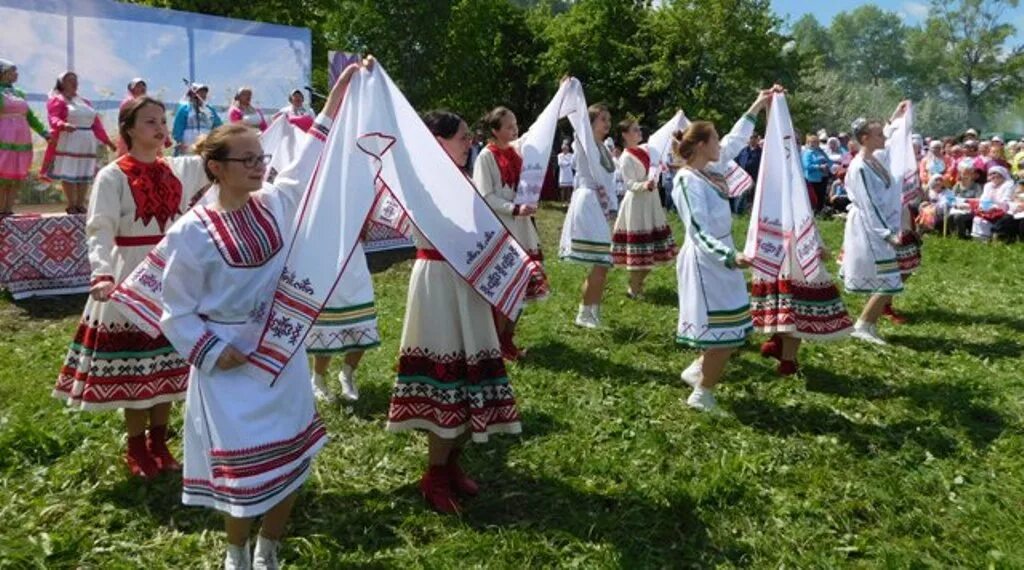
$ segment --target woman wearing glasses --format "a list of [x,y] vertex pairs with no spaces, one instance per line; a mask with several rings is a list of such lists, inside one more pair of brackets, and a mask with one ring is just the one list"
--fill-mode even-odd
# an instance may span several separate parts
[[178,217],[185,212],[194,196],[209,183],[199,157],[162,158],[164,146],[169,137],[164,104],[143,95],[127,104],[120,112],[119,130],[128,152],[99,171],[90,197],[86,233],[92,275],[90,296],[52,394],[76,408],[87,410],[124,409],[128,442],[125,460],[133,475],[154,478],[160,471],[181,469],[165,444],[171,402],[184,399],[187,385],[188,366],[164,337],[151,338],[128,321],[116,307],[107,302],[113,289],[137,267]]
[[215,129],[195,147],[208,176],[214,181],[209,198],[187,212],[169,232],[159,251],[166,252],[165,259],[149,259],[153,264],[164,266],[160,328],[191,366],[184,422],[185,457],[182,501],[187,505],[208,507],[224,513],[228,543],[225,568],[249,568],[250,556],[248,545],[254,518],[263,516],[252,567],[277,568],[276,551],[298,491],[310,474],[313,459],[325,443],[325,428],[316,412],[306,352],[297,350],[272,385],[254,380],[247,354],[253,352],[263,328],[251,326],[264,320],[281,276],[302,195],[315,170],[328,132],[356,65],[344,70],[313,127],[300,140],[295,159],[269,183],[264,182],[267,159],[257,131],[243,124],[226,125]]

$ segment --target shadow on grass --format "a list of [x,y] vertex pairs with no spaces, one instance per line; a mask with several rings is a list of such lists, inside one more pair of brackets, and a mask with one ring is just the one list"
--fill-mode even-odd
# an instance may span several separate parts
[[644,300],[640,302],[666,307],[677,308],[679,303],[677,290],[664,287],[656,287],[644,290]]
[[18,310],[18,316],[30,319],[51,320],[58,320],[73,316],[80,316],[88,298],[88,294],[83,294],[43,297],[38,297],[20,300],[14,300],[5,292],[4,297]]
[[679,373],[666,370],[644,370],[625,364],[615,362],[593,353],[579,350],[559,341],[550,341],[531,346],[527,358],[521,363],[523,368],[539,367],[553,371],[562,372],[570,370],[585,378],[609,378],[618,382],[641,384],[670,382]]
[[1019,332],[1024,332],[1024,319],[1019,318],[1008,315],[992,314],[968,314],[960,313],[939,307],[930,307],[922,310],[909,310],[904,312],[907,318],[916,323],[930,323],[956,325],[984,324],[1001,326],[1005,326]]
[[1019,358],[1022,354],[1022,347],[1019,343],[1009,340],[1000,340],[993,342],[983,343],[973,342],[961,339],[950,339],[938,337],[924,337],[901,335],[888,335],[887,340],[892,344],[905,347],[918,352],[947,354],[960,350],[980,359]]
[[923,413],[935,411],[939,416],[938,426],[926,421],[902,421],[886,426],[857,423],[824,407],[805,405],[783,407],[749,397],[733,401],[733,408],[740,421],[753,427],[782,436],[806,434],[837,436],[861,453],[871,453],[880,449],[898,449],[908,442],[916,442],[937,456],[947,456],[956,450],[957,442],[940,431],[943,427],[962,430],[975,449],[985,449],[1005,431],[1007,423],[1004,417],[992,407],[974,402],[990,400],[992,394],[969,383],[957,384],[942,382],[916,382],[902,387],[889,384],[876,377],[868,376],[853,378],[836,374],[831,371],[812,367],[804,370],[807,391],[868,400],[905,399]]

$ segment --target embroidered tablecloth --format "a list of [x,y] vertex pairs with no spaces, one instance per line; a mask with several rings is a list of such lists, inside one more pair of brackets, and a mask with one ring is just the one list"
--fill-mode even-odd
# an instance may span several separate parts
[[17,215],[0,218],[0,288],[7,289],[15,299],[23,299],[35,296],[75,294],[89,291],[90,272],[85,233],[85,215],[60,215]]

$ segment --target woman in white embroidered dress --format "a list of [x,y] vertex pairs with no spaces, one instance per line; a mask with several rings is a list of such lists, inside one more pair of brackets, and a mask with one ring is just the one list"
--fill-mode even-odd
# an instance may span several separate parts
[[[515,200],[524,161],[515,144],[519,134],[516,116],[506,107],[496,107],[483,118],[484,126],[489,130],[490,140],[474,162],[473,180],[478,192],[527,253],[538,262],[543,262],[540,240],[533,217],[537,209],[535,205],[517,204]],[[525,353],[516,347],[513,340],[516,323],[508,320],[504,315],[495,314],[495,320],[502,343],[503,354],[507,359],[516,360]],[[545,299],[550,291],[545,277],[535,273],[526,292],[526,301],[534,301]]]
[[[592,176],[590,162],[593,157],[588,157],[577,134],[574,148],[577,164],[575,187],[566,215],[560,240],[560,258],[592,267],[582,286],[582,301],[575,320],[575,325],[587,328],[596,328],[600,326],[600,311],[608,270],[612,266],[610,219],[615,213],[615,188],[607,188]],[[589,106],[588,113],[595,141],[603,141],[610,131],[611,121],[610,113],[605,105],[599,103]],[[599,167],[608,173],[608,181],[613,180],[615,161],[605,144],[597,143]]]
[[305,351],[297,351],[271,386],[253,380],[247,356],[257,345],[265,316],[281,276],[299,202],[314,172],[330,125],[356,66],[347,68],[330,94],[324,111],[301,143],[295,161],[276,176],[273,184],[264,183],[265,159],[256,130],[243,125],[226,125],[215,130],[196,147],[214,184],[212,202],[192,208],[167,234],[160,328],[192,365],[185,418],[185,458],[182,499],[184,504],[211,507],[225,513],[228,544],[225,568],[249,568],[248,540],[254,517],[263,515],[252,567],[277,568],[276,552],[298,490],[310,474],[312,461],[325,442],[325,429],[315,409]]
[[378,346],[380,342],[372,281],[364,250],[361,241],[354,249],[344,275],[328,300],[326,305],[313,325],[305,342],[307,353],[313,356],[313,372],[311,381],[316,399],[323,401],[334,401],[335,397],[324,380],[333,355],[343,355],[343,364],[338,376],[342,398],[348,401],[355,401],[359,399],[356,371],[365,352]]
[[[858,119],[854,124],[854,136],[861,145],[861,151],[852,161],[846,175],[846,186],[851,202],[845,227],[840,272],[846,291],[871,295],[854,326],[853,337],[879,345],[887,344],[878,334],[877,322],[894,295],[903,292],[903,283],[897,258],[897,248],[902,244],[902,181],[894,181],[890,172],[885,127],[881,121]],[[906,108],[906,101],[897,108],[892,121],[902,116]]]
[[675,244],[671,229],[668,225],[655,180],[649,179],[650,157],[646,145],[640,145],[643,136],[639,123],[634,119],[627,119],[619,123],[618,130],[624,149],[619,161],[626,193],[620,205],[612,236],[612,257],[615,264],[624,267],[629,271],[630,281],[627,295],[635,300],[642,296],[645,278],[653,267],[673,261],[676,251]]
[[[457,496],[476,496],[479,486],[462,471],[459,461],[463,449],[469,441],[486,442],[492,433],[519,433],[521,429],[518,410],[501,354],[499,338],[493,325],[491,306],[446,262],[444,257],[415,229],[413,234],[417,247],[417,257],[411,273],[400,351],[397,380],[391,397],[387,431],[426,430],[428,440],[428,466],[420,482],[421,493],[433,509],[446,514],[458,513],[461,507]],[[461,118],[450,112],[436,111],[427,114],[424,119],[432,134],[457,164],[466,163],[472,140],[468,127]]]
[[90,264],[92,268],[92,287],[83,314],[51,395],[67,401],[68,405],[82,410],[124,409],[127,437],[126,463],[134,475],[152,479],[161,471],[179,470],[180,466],[166,446],[167,426],[172,401],[184,400],[189,367],[165,337],[152,338],[130,322],[117,306],[107,301],[113,289],[133,271],[208,183],[201,160],[196,157],[162,158],[164,145],[169,136],[163,103],[144,96],[129,103],[120,114],[120,135],[129,151],[99,171],[91,195],[86,230]]
[[703,350],[701,354],[682,374],[682,378],[694,388],[686,402],[688,406],[701,411],[717,412],[717,403],[712,393],[732,352],[744,344],[752,329],[749,294],[741,268],[749,267],[749,260],[735,247],[732,236],[732,216],[728,199],[728,189],[725,177],[714,173],[721,171],[720,165],[734,159],[747,143],[754,129],[756,117],[770,102],[772,90],[764,90],[721,142],[712,122],[694,121],[684,130],[673,133],[673,152],[686,163],[675,176],[672,197],[685,227],[686,239],[677,257],[679,300],[679,317],[676,338],[678,343]]

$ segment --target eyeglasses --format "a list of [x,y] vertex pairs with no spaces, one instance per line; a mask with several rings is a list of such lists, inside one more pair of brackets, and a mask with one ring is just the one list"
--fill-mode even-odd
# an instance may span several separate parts
[[273,155],[268,154],[263,154],[261,155],[254,155],[241,158],[226,157],[221,159],[216,159],[220,161],[235,162],[241,162],[244,167],[251,169],[260,166],[266,165]]

